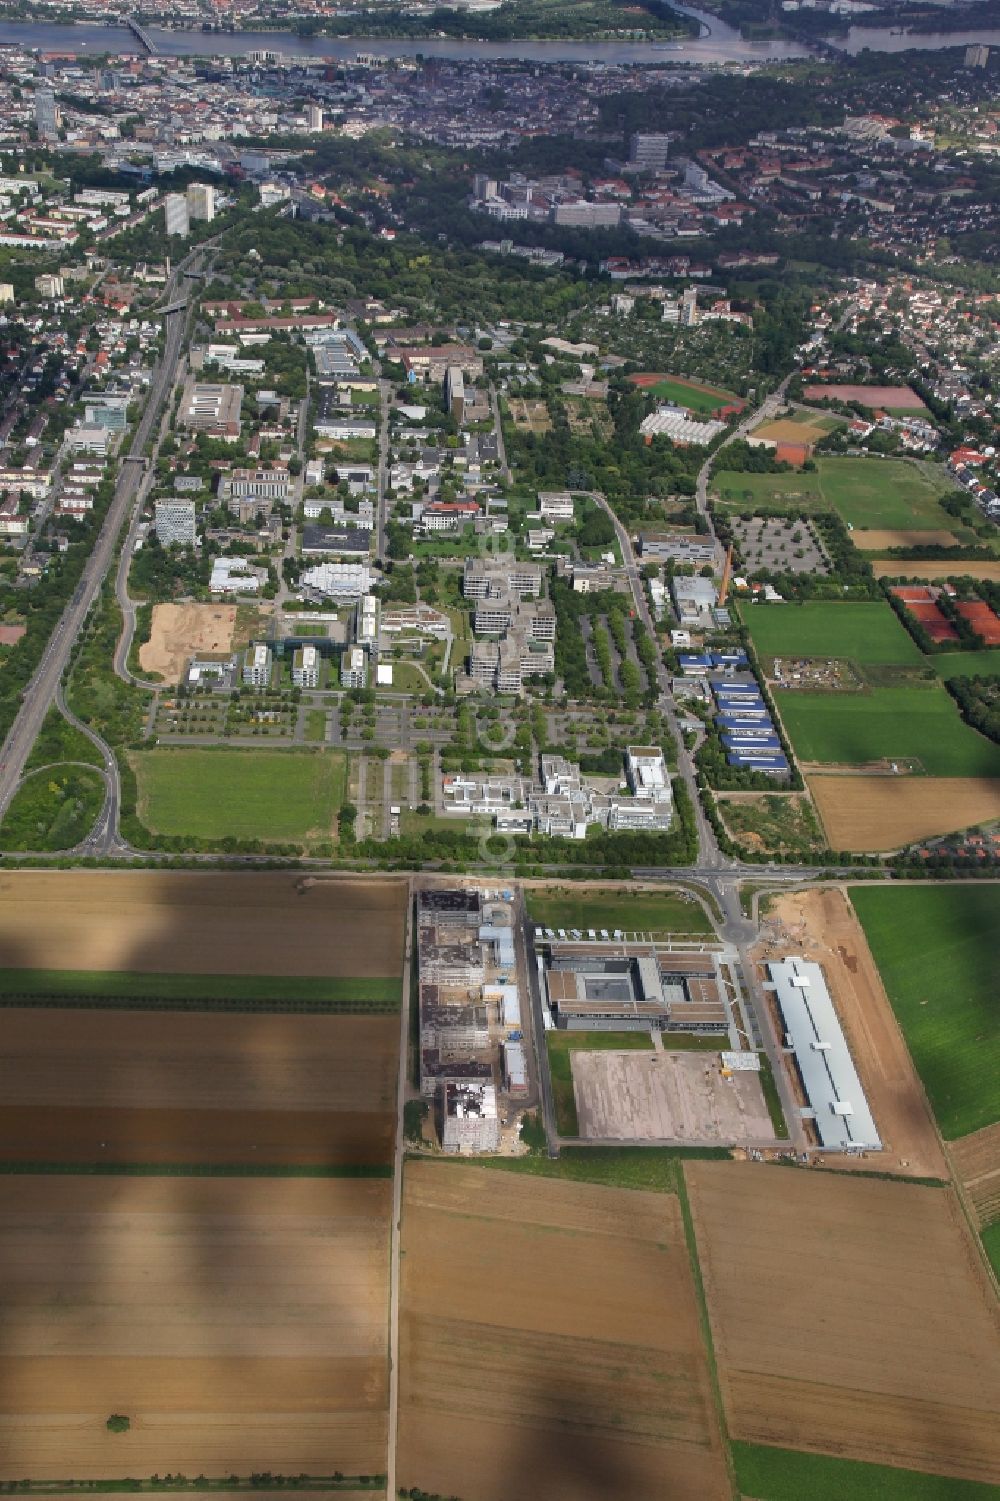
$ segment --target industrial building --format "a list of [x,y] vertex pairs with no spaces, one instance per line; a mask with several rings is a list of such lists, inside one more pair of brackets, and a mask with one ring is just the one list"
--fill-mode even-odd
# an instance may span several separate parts
[[583,939],[547,938],[536,934],[536,950],[541,953],[546,995],[554,1025],[558,1030],[683,1032],[723,1036],[729,1031],[729,1018],[720,968],[727,962],[724,956],[712,951],[674,950],[663,944],[637,939]]
[[179,426],[188,430],[205,432],[210,435],[226,438],[238,438],[241,430],[241,409],[245,390],[241,385],[198,382],[190,375],[184,385],[177,416]]
[[416,899],[420,1076],[421,1094],[439,1101],[441,1142],[446,1151],[495,1151],[499,1145],[501,1121],[497,1103],[498,1092],[512,1101],[528,1099],[529,1087],[527,1059],[522,1045],[521,1006],[517,977],[517,959],[509,893],[489,899],[476,889],[430,889],[419,891]]
[[803,1116],[813,1123],[821,1149],[853,1153],[881,1149],[882,1144],[838,1018],[820,965],[797,956],[769,963],[770,986],[780,1010],[787,1048],[791,1050],[809,1109]]
[[472,1155],[497,1151],[500,1144],[500,1125],[498,1116],[496,1090],[494,1084],[477,1084],[459,1079],[445,1078],[442,1083],[442,1148],[447,1153]]

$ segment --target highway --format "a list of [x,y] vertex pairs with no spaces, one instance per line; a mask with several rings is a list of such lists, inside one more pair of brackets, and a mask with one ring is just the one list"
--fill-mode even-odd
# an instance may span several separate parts
[[[163,356],[153,375],[145,407],[127,455],[123,458],[115,493],[94,547],[75,590],[51,636],[39,664],[24,693],[20,709],[0,751],[0,819],[4,815],[17,788],[45,716],[54,702],[61,704],[60,685],[80,631],[111,564],[121,529],[147,469],[144,451],[165,393],[170,389],[182,351],[186,322],[186,304],[164,315],[166,337]],[[201,253],[198,248],[176,267],[167,296],[174,302],[178,287],[183,287],[188,266]],[[117,805],[110,807],[111,793],[97,825],[111,828],[117,839]],[[106,763],[112,754],[104,742],[92,736]],[[116,767],[112,782],[118,783]]]

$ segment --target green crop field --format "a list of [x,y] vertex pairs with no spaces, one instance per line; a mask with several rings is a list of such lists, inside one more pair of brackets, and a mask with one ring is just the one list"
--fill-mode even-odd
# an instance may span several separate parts
[[335,838],[334,819],[345,798],[345,756],[332,752],[157,749],[135,753],[130,758],[138,783],[138,813],[144,824],[155,833],[216,841],[228,837],[276,842],[307,843]]
[[996,940],[1000,927],[1000,885],[853,886],[851,898],[943,1135],[953,1140],[1000,1120],[1000,1000],[996,988]]
[[527,910],[533,922],[549,928],[611,931],[618,929],[631,932],[709,934],[713,930],[704,909],[696,899],[682,892],[633,892],[614,889],[603,891],[557,887],[544,890],[531,888],[526,891]]
[[925,660],[887,602],[874,602],[809,602],[798,604],[741,606],[741,615],[750,632],[758,654],[764,658],[787,657],[849,659],[862,664],[920,664]]
[[774,504],[776,508],[793,504],[797,512],[835,509],[844,521],[854,527],[870,529],[925,530],[952,529],[955,523],[938,504],[940,497],[955,488],[946,475],[909,461],[894,459],[819,457],[816,473],[754,474],[721,470],[714,478],[721,499],[726,503]]
[[400,1003],[400,979],[364,976],[360,978],[206,974],[171,974],[142,972],[23,969],[0,969],[0,997],[15,1001],[50,1000],[112,1006],[120,1002],[141,1009],[156,1005],[185,1007],[192,1003],[247,1003],[247,1010],[268,1003],[318,1004],[350,1010],[352,1006],[397,1009]]
[[841,1501],[996,1501],[1000,1488],[986,1484],[838,1458],[734,1441],[731,1447],[739,1492],[758,1501]]
[[1000,749],[961,721],[955,704],[941,684],[933,683],[925,686],[877,689],[869,693],[816,693],[787,690],[775,691],[775,700],[787,734],[799,760],[821,764],[862,766],[881,760],[915,760],[929,776],[972,777],[1000,777]]

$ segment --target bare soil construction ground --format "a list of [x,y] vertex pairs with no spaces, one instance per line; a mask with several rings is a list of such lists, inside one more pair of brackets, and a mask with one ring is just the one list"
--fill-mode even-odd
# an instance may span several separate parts
[[252,1014],[248,1015],[10,1008],[2,1011],[3,1047],[0,1051],[0,1160],[46,1162],[301,1165],[385,1164],[391,1161],[399,1022],[396,1017]]
[[786,1167],[696,1161],[684,1167],[730,1433],[740,1439],[989,1482],[1000,1482],[1000,1311],[953,1191]]
[[665,1051],[646,1052],[578,1051],[572,1057],[574,1091],[581,1137],[597,1139],[699,1143],[758,1142],[772,1140],[774,1135],[758,1074],[742,1071],[725,1080],[721,1075],[718,1052]]
[[[248,1475],[251,1470],[324,1475],[377,1473],[384,1468],[387,1393],[386,1292],[391,1185],[373,1180],[10,1176],[0,1178],[0,1259],[4,1268],[4,1337],[0,1363],[0,1478],[108,1479],[171,1472]],[[131,1417],[129,1433],[109,1434],[104,1424],[113,1412]]]
[[404,1180],[399,1451],[398,1483],[477,1501],[633,1501],[640,1497],[669,1496],[672,1501],[713,1501],[730,1496],[678,1202],[673,1196],[532,1178],[454,1164],[410,1162]]
[[[947,547],[958,545],[953,533],[947,530],[904,530],[855,528],[851,534],[851,540],[857,549],[868,552],[876,552],[896,547],[942,546]],[[896,560],[898,572],[905,573],[911,565],[904,560]]]
[[25,872],[0,877],[0,964],[10,969],[62,969],[177,974],[254,974],[310,976],[396,976],[402,972],[407,886],[400,880],[316,880],[291,874],[99,871]]
[[949,1174],[930,1109],[861,928],[842,889],[825,887],[799,893],[786,893],[772,899],[756,959],[798,954],[821,963],[834,1004],[885,1149],[864,1164],[920,1177],[948,1178]]
[[821,817],[831,849],[862,852],[889,851],[942,834],[955,832],[1000,818],[1000,779],[969,777],[945,777],[929,780],[923,777],[859,774],[814,774],[807,777],[809,789]]
[[159,674],[166,682],[176,684],[180,682],[189,658],[201,652],[227,652],[231,649],[237,610],[236,605],[214,604],[165,604],[153,605],[150,639],[139,648],[139,664],[144,672]]
[[1000,1218],[1000,1124],[995,1124],[951,1143],[949,1149],[953,1164],[983,1228]]

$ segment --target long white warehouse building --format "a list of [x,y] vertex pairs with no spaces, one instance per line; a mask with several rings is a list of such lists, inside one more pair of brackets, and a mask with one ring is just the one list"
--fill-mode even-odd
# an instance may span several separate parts
[[833,1151],[880,1150],[882,1145],[860,1080],[852,1059],[820,965],[796,956],[768,964],[789,1045],[793,1050],[809,1105],[814,1113],[816,1130],[822,1149]]

